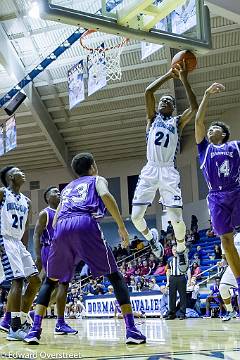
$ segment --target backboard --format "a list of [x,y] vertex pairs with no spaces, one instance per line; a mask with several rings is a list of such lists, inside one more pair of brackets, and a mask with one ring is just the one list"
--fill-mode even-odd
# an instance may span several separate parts
[[141,41],[163,45],[167,45],[174,48],[192,50],[197,53],[207,53],[211,47],[211,39],[210,18],[208,9],[203,0],[80,0],[40,0],[41,7],[40,11],[41,17],[50,20],[88,29],[94,29],[101,32],[113,34]]

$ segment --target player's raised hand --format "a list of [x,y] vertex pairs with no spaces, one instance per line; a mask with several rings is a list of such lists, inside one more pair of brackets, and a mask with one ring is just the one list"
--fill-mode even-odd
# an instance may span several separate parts
[[214,94],[219,93],[225,91],[225,89],[224,85],[223,85],[220,83],[214,83],[204,92],[207,94]]
[[177,78],[181,80],[182,82],[186,80],[187,78],[188,73],[186,63],[184,59],[182,63],[183,64],[176,64],[172,70],[174,74],[174,78]]
[[122,241],[122,245],[125,249],[126,248],[129,246],[129,235],[125,227],[119,227],[118,231]]

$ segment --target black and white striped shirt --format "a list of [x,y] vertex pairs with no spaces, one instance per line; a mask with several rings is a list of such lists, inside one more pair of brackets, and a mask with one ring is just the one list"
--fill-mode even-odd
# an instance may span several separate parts
[[174,256],[173,256],[169,258],[167,262],[168,266],[168,268],[170,271],[170,275],[184,275],[180,272],[179,267],[179,258]]

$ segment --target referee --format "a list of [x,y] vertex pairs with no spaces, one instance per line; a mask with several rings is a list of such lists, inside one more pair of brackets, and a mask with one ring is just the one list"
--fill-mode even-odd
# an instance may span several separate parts
[[[176,313],[177,309],[176,308],[177,292],[179,293],[180,299],[179,319],[181,320],[185,319],[186,312],[187,292],[186,293],[187,281],[186,274],[181,273],[179,269],[179,259],[177,253],[176,246],[173,246],[172,249],[173,256],[168,259],[167,266],[167,273],[166,271],[167,278],[167,282],[169,285],[169,311],[165,318],[167,320],[171,320],[176,318]],[[188,270],[188,276],[190,276],[190,272]]]

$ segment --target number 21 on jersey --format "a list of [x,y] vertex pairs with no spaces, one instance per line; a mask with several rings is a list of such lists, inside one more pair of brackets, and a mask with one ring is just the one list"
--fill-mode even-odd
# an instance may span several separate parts
[[155,145],[162,146],[163,143],[163,147],[167,148],[169,143],[169,134],[165,134],[161,131],[157,131],[159,132],[156,132],[155,143]]

